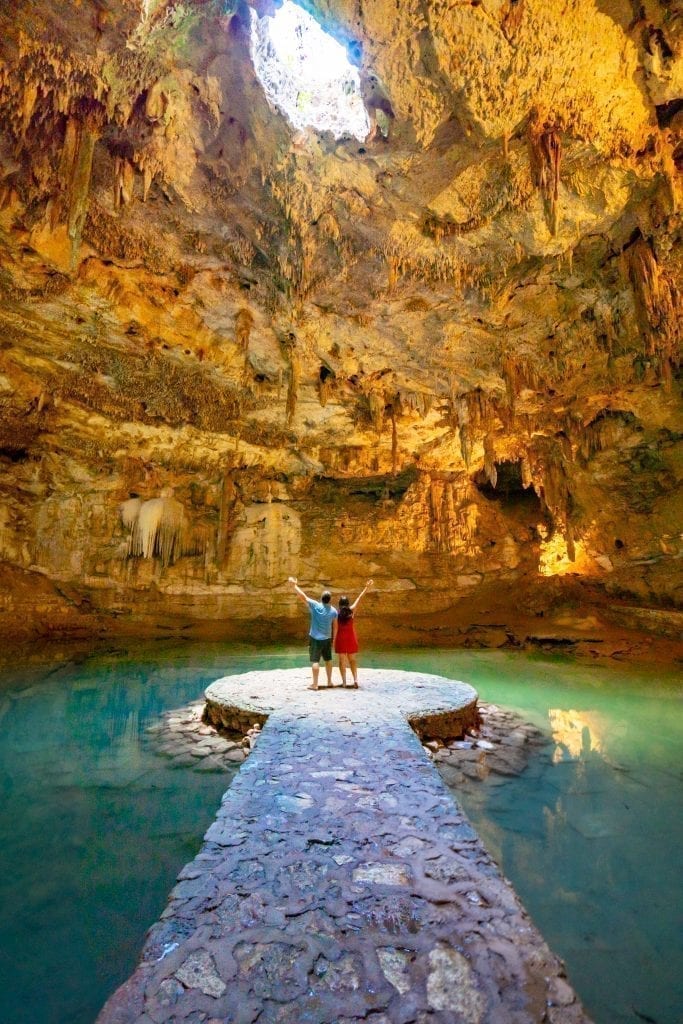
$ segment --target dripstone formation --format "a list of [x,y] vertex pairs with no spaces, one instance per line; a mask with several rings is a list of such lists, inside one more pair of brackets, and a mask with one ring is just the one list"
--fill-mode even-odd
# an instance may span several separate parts
[[481,643],[522,642],[530,632],[598,637],[608,623],[676,637],[681,625],[680,401],[683,15],[678,4],[647,0],[492,0],[360,5],[341,0],[306,5],[321,25],[345,46],[358,71],[372,131],[366,140],[294,127],[266,98],[249,52],[252,17],[273,14],[275,4],[237,0],[18,0],[0,5],[0,629],[7,634],[221,629],[263,617],[289,633],[297,611],[286,576],[351,590],[371,571],[378,588],[365,614],[458,640],[476,623]]

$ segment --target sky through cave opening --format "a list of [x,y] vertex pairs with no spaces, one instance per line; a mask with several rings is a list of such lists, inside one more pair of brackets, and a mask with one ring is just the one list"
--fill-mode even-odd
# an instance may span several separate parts
[[358,69],[350,63],[345,48],[323,30],[312,16],[289,0],[285,0],[274,16],[259,17],[252,9],[251,16],[251,55],[256,73],[270,102],[284,113],[295,128],[300,130],[311,127],[320,132],[329,131],[337,138],[350,135],[363,142],[370,132],[370,123],[363,103]]

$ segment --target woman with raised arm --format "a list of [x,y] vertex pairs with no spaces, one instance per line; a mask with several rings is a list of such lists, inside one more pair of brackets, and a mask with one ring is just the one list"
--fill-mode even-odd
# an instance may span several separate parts
[[353,680],[353,687],[358,688],[358,678],[357,655],[359,647],[354,624],[354,613],[364,595],[373,585],[373,580],[368,580],[365,586],[355,601],[351,605],[347,596],[340,597],[334,644],[334,650],[339,656],[339,668],[343,685],[347,687],[347,669],[350,664]]

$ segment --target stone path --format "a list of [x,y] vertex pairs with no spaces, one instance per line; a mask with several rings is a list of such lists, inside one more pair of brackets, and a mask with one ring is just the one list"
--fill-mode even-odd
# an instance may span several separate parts
[[434,676],[383,670],[363,670],[361,690],[307,691],[308,671],[296,669],[227,677],[207,689],[207,708],[213,721],[267,721],[252,753],[233,782],[195,860],[183,869],[165,912],[149,934],[139,968],[105,1005],[98,1024],[185,1022],[212,1024],[346,1024],[363,1020],[375,1024],[531,1024],[574,1024],[588,1020],[565,977],[562,964],[549,950],[444,785],[406,719],[411,719],[423,738],[452,736],[476,716],[476,694],[470,687]]

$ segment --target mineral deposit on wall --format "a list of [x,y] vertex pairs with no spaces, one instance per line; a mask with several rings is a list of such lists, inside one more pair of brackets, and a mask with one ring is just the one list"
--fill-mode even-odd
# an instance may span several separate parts
[[298,613],[286,576],[352,589],[371,572],[378,587],[365,612],[464,628],[475,622],[511,629],[516,621],[640,624],[672,634],[680,628],[681,567],[681,180],[683,153],[683,15],[678,4],[621,0],[490,0],[362,5],[336,0],[306,5],[321,25],[345,46],[358,74],[371,130],[366,140],[296,127],[268,100],[252,64],[251,28],[276,5],[225,0],[42,0],[0,4],[0,621],[3,632],[185,627],[266,617],[286,624]]

